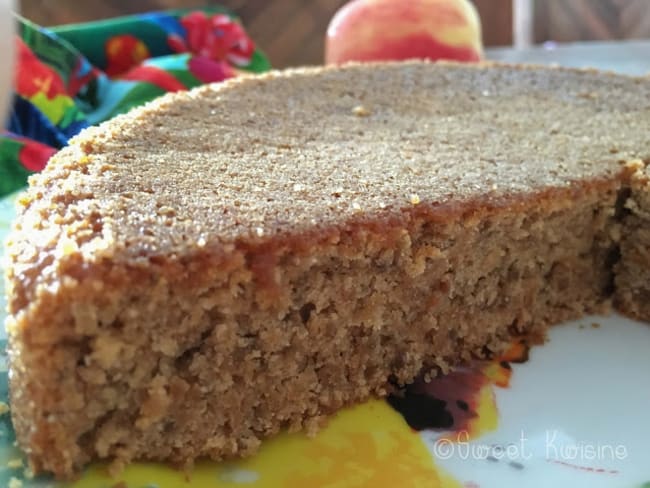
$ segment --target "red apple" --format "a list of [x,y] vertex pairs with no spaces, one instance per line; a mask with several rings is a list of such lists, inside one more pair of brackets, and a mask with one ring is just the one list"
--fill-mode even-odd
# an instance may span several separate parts
[[326,41],[325,60],[327,64],[336,64],[353,61],[401,60],[414,58],[435,60],[444,59],[463,61],[479,61],[482,57],[481,28],[479,16],[473,4],[468,0],[353,0],[341,8],[335,15],[329,24]]

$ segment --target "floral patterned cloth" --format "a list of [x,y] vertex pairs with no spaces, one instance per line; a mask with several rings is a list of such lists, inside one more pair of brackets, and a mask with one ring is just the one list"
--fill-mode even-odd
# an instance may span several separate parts
[[17,53],[17,66],[15,70],[13,107],[4,132],[0,132],[0,197],[25,186],[29,174],[41,170],[51,155],[66,144],[68,139],[84,128],[110,118],[168,92],[188,89],[208,82],[217,82],[236,75],[241,71],[258,72],[269,70],[269,61],[256,47],[236,18],[224,8],[212,7],[198,10],[179,10],[150,13],[95,22],[44,29],[22,18],[18,18]]

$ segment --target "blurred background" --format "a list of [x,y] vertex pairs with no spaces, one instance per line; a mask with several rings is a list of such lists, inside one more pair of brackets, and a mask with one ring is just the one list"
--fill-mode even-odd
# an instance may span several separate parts
[[[336,10],[348,0],[222,0],[215,2],[208,0],[31,0],[21,0],[21,15],[41,25],[52,25],[85,21],[154,10],[199,6],[215,3],[229,7],[241,17],[250,35],[266,52],[275,67],[322,63],[324,35],[329,21]],[[486,47],[515,45],[523,46],[551,41],[564,42],[581,41],[650,38],[650,0],[473,0],[482,18],[484,43]]]

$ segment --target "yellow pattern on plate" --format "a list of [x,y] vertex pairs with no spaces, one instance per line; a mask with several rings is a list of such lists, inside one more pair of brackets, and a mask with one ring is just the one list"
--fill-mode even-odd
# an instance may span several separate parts
[[122,488],[176,488],[184,486],[203,488],[249,487],[253,488],[300,487],[317,487],[340,488],[369,486],[375,488],[401,486],[406,480],[411,487],[443,488],[460,488],[460,484],[437,468],[420,435],[409,428],[401,416],[383,401],[375,400],[343,411],[336,415],[316,437],[310,439],[302,434],[283,434],[265,442],[258,454],[250,458],[226,463],[200,462],[189,476],[166,466],[150,463],[139,463],[129,466],[118,479],[111,479],[103,466],[92,467],[70,488],[108,488],[116,485]]

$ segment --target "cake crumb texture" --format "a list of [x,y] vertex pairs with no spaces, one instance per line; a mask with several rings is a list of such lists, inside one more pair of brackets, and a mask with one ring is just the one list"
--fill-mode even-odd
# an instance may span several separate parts
[[617,265],[616,290],[616,299],[618,307],[627,314],[638,319],[645,320],[650,319],[650,166],[642,161],[638,160],[627,166],[633,170],[630,187],[625,194],[625,198],[619,211],[623,217],[623,224],[620,250],[622,258]]

